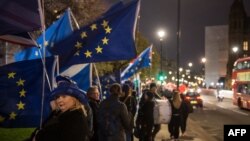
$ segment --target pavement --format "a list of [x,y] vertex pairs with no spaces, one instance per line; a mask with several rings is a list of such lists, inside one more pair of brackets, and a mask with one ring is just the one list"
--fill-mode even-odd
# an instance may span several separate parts
[[[198,124],[190,119],[188,119],[187,124],[187,130],[184,136],[180,136],[179,141],[216,141],[216,139],[211,136],[208,134],[207,134],[205,130],[201,128]],[[168,125],[166,124],[162,124],[161,127],[161,129],[156,136],[155,141],[171,141],[169,132],[168,131]],[[138,139],[136,138],[134,138],[134,141],[138,141]]]

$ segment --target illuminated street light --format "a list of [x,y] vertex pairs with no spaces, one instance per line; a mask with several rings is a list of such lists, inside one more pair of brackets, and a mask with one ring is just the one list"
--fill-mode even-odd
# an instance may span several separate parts
[[193,65],[190,61],[188,64],[189,67],[192,67]]
[[159,30],[157,33],[159,38],[161,39],[159,40],[163,40],[163,39],[165,35],[165,31],[163,30]]
[[235,45],[232,49],[233,52],[236,53],[238,52],[239,48],[236,46]]
[[201,60],[202,63],[206,63],[206,58],[204,56]]

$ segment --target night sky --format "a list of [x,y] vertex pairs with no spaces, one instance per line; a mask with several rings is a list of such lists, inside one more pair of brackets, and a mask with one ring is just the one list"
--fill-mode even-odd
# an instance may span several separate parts
[[[181,16],[180,20],[181,24],[181,32],[180,47],[181,51],[180,58],[181,67],[187,68],[188,62],[193,62],[195,69],[200,68],[200,62],[201,58],[205,56],[204,48],[205,44],[204,42],[205,38],[204,36],[205,26],[226,25],[228,24],[229,12],[231,6],[234,0],[181,0]],[[141,7],[139,25],[139,31],[152,43],[159,49],[159,40],[157,36],[157,31],[161,28],[165,30],[167,35],[163,42],[163,46],[164,50],[163,55],[164,57],[176,60],[176,47],[177,15],[177,0],[141,0]],[[243,0],[246,12],[250,18],[250,0]],[[116,0],[109,0],[114,1]]]

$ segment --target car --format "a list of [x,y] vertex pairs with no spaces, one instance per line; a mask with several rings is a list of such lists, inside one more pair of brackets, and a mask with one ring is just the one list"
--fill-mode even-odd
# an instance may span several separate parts
[[191,105],[198,107],[203,108],[203,100],[199,93],[195,91],[190,91],[186,92],[185,96],[185,100],[189,102],[190,102]]

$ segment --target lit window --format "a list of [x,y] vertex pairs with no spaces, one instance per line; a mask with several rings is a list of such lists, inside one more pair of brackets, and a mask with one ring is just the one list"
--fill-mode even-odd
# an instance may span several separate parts
[[249,42],[245,41],[243,43],[243,49],[244,51],[248,51],[248,43]]

